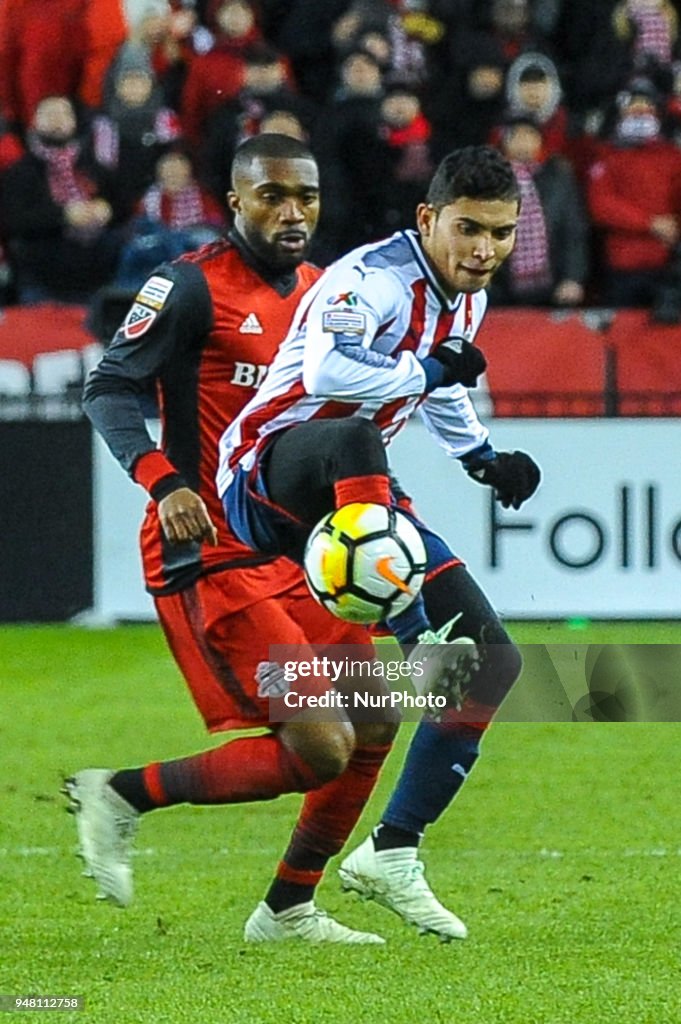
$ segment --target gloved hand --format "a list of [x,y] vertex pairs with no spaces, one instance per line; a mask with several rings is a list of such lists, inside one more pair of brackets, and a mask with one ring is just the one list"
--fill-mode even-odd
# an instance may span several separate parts
[[495,498],[506,508],[519,509],[524,501],[531,497],[538,487],[541,477],[540,468],[528,454],[522,451],[502,452],[488,451],[485,457],[462,460],[465,468],[471,478],[482,484],[490,486],[495,489]]
[[481,350],[460,336],[454,336],[443,341],[429,356],[421,361],[426,374],[426,391],[430,392],[437,387],[459,383],[468,388],[475,388],[477,379],[484,371],[487,365],[485,357]]

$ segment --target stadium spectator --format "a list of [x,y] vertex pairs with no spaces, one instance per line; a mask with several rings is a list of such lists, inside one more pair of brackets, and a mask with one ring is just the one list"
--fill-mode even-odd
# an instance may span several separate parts
[[291,112],[279,110],[275,110],[271,113],[265,114],[259,125],[259,134],[282,134],[303,142],[309,142],[309,135],[299,118]]
[[478,145],[487,142],[494,127],[499,123],[505,108],[504,90],[506,63],[499,47],[493,40],[477,37],[467,53],[460,53],[449,74],[441,80],[436,92],[428,94],[425,107],[433,126],[432,152],[435,159],[440,160],[455,146]]
[[600,155],[590,170],[588,193],[589,207],[593,221],[602,233],[604,261],[604,300],[615,306],[649,306],[656,301],[665,274],[674,272],[677,249],[681,238],[681,150],[662,136],[658,93],[647,79],[635,78],[618,97],[616,120],[612,137],[602,145]]
[[[331,96],[335,87],[335,81],[329,70],[336,65],[338,51],[333,42],[333,26],[351,5],[352,0],[325,0],[324,4],[316,0],[288,0],[283,4],[278,0],[260,0],[269,41],[288,57],[291,62],[295,81],[303,94],[318,104],[325,103]],[[368,2],[367,7],[376,6]]]
[[376,167],[384,186],[383,217],[382,233],[391,233],[402,225],[411,221],[416,204],[422,199],[433,172],[429,148],[431,126],[422,111],[419,97],[411,86],[397,82],[387,86],[386,93],[381,105],[381,120],[379,126],[379,133],[385,145],[384,169]]
[[493,0],[490,16],[488,31],[502,51],[507,67],[522,53],[535,49],[546,49],[547,41],[541,38],[532,21],[532,13],[529,0]]
[[87,137],[79,134],[74,107],[68,97],[48,97],[38,104],[27,140],[27,153],[6,171],[0,196],[1,208],[0,220],[7,232],[8,246],[16,273],[20,302],[32,302],[49,299],[76,302],[87,301],[92,291],[107,281],[115,269],[121,242],[116,226],[121,217],[113,204],[114,189],[110,177],[93,159]]
[[165,105],[176,108],[179,81],[183,81],[186,61],[191,57],[191,45],[176,36],[174,29],[174,16],[168,0],[145,0],[139,19],[132,26],[128,37],[116,53],[107,71],[104,86],[103,103],[107,104],[113,92],[114,83],[123,69],[131,66],[137,69],[143,67],[152,72],[162,91]]
[[8,0],[0,5],[0,111],[15,127],[25,130],[29,127],[38,103],[48,96],[63,95],[94,105],[99,103],[105,70],[126,35],[124,14],[119,0]]
[[588,273],[588,222],[583,202],[574,176],[568,163],[560,157],[546,152],[540,127],[531,118],[517,117],[507,123],[500,131],[500,147],[511,163],[520,187],[521,205],[514,251],[496,276],[491,288],[491,300],[498,304],[574,306],[584,301],[584,286]]
[[[508,161],[491,146],[453,151],[439,167],[416,214],[418,231],[400,231],[386,240],[348,252],[325,272],[277,353],[262,386],[221,438],[217,487],[233,530],[255,551],[284,553],[300,563],[309,533],[324,515],[357,502],[389,506],[401,497],[392,491],[385,448],[417,408],[451,459],[459,459],[477,482],[491,486],[505,507],[519,508],[539,484],[540,470],[526,453],[496,453],[467,396],[487,364],[473,342],[487,305],[484,289],[512,250],[519,209],[519,189]],[[473,766],[485,726],[520,672],[520,658],[485,596],[446,544],[414,516],[427,551],[426,577],[421,594],[403,611],[385,623],[401,644],[420,643],[417,656],[427,656],[429,644],[444,645],[441,674],[431,678],[431,687],[441,684],[454,700],[439,722],[424,718],[416,731],[402,773],[380,828],[343,862],[340,871],[344,885],[380,902],[419,928],[447,939],[466,937],[465,925],[437,901],[424,879],[416,848],[424,831],[450,804]],[[446,641],[463,637],[485,646],[479,661],[466,659],[448,676],[456,652]]]
[[113,80],[111,97],[100,114],[93,119],[92,127],[95,159],[115,176],[121,207],[126,206],[132,213],[144,190],[151,184],[158,157],[180,138],[180,124],[177,115],[169,108],[164,106],[160,89],[145,61],[137,68],[131,61],[126,61]]
[[541,127],[543,152],[547,157],[556,154],[566,155],[568,151],[568,113],[561,101],[561,86],[555,64],[542,53],[524,53],[514,61],[508,71],[506,79],[506,99],[508,111],[511,116],[523,116],[531,118]]
[[627,45],[617,37],[612,21],[613,1],[595,3],[591,0],[570,0],[563,3],[553,38],[561,81],[566,99],[566,104],[580,125],[584,125],[593,114],[610,104],[631,73],[631,59]]
[[201,176],[216,198],[223,200],[229,187],[231,161],[237,146],[248,138],[260,133],[263,119],[273,112],[294,114],[309,135],[313,131],[317,110],[310,101],[296,93],[289,87],[287,65],[283,57],[269,45],[262,43],[250,48],[244,56],[243,84],[235,98],[217,108],[205,126],[203,143],[200,149]]
[[340,65],[338,88],[332,100],[325,108],[326,115],[321,126],[319,152],[325,154],[322,169],[326,199],[321,234],[330,247],[330,257],[334,258],[346,249],[381,236],[383,225],[383,205],[385,197],[385,185],[377,171],[384,163],[384,147],[379,134],[381,108],[384,92],[381,71],[373,56],[361,51],[349,54]]
[[246,52],[263,39],[257,26],[253,6],[246,0],[222,0],[213,5],[210,23],[215,33],[214,44],[208,52],[195,58],[192,63],[184,87],[181,104],[181,110],[184,133],[196,151],[200,146],[204,128],[217,108],[235,98],[245,84]]
[[612,19],[616,37],[630,47],[634,67],[640,68],[648,58],[653,58],[661,65],[669,66],[678,55],[679,27],[679,12],[669,0],[623,0],[614,7]]
[[[142,533],[142,553],[146,579],[170,646],[210,732],[266,726],[269,733],[238,739],[183,759],[122,771],[85,770],[66,782],[75,807],[82,854],[102,893],[124,906],[132,899],[130,849],[139,814],[178,803],[221,804],[270,799],[287,792],[306,792],[302,812],[271,887],[245,926],[247,941],[297,940],[359,944],[383,942],[378,936],[346,928],[314,907],[314,892],[329,858],[340,851],[372,790],[396,727],[395,720],[352,725],[346,713],[316,708],[277,727],[269,722],[268,686],[269,643],[353,643],[362,646],[369,661],[373,656],[368,630],[334,619],[310,597],[299,570],[289,562],[256,557],[232,535],[224,522],[214,484],[219,434],[254,392],[300,300],[319,272],[303,258],[318,215],[318,171],[305,145],[283,136],[264,135],[246,142],[236,155],[230,204],[236,219],[228,240],[187,259],[158,269],[141,290],[123,325],[85,386],[85,409],[125,469],[152,495]],[[161,452],[148,434],[138,400],[150,380],[159,386],[165,429]]]
[[222,209],[214,198],[202,189],[194,177],[191,162],[184,153],[177,151],[160,156],[156,166],[156,181],[145,193],[139,205],[138,214],[131,226],[132,235],[126,242],[122,252],[114,284],[120,288],[139,289],[158,264],[169,261],[219,238],[225,223]]

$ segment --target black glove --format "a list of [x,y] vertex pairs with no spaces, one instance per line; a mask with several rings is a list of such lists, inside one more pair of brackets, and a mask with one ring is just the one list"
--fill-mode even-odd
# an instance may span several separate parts
[[460,336],[445,339],[428,357],[421,361],[426,373],[427,383],[426,391],[430,391],[437,387],[459,383],[468,388],[475,388],[478,376],[484,372],[487,365],[485,357],[481,350]]
[[541,474],[539,467],[527,453],[520,451],[494,453],[492,458],[464,461],[464,465],[469,475],[478,482],[494,488],[496,500],[500,501],[503,507],[519,509],[524,501],[531,497],[539,485]]

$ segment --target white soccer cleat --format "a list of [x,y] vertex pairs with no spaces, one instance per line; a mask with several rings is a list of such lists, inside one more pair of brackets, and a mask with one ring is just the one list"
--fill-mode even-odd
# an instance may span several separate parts
[[265,942],[291,940],[300,940],[313,944],[329,943],[350,944],[384,944],[385,940],[376,934],[358,931],[346,927],[324,912],[318,909],[313,902],[309,901],[275,914],[265,902],[260,902],[246,923],[244,930],[244,939],[249,942]]
[[424,877],[424,865],[416,856],[417,852],[415,847],[403,847],[376,852],[370,836],[342,862],[339,871],[343,889],[356,892],[365,899],[371,899],[394,912],[408,923],[416,926],[421,934],[432,933],[438,935],[442,942],[467,938],[467,929],[464,923],[437,900]]
[[465,635],[448,641],[449,633],[462,614],[460,613],[437,630],[427,630],[419,635],[417,644],[411,650],[408,660],[413,669],[412,684],[419,695],[445,696],[448,704],[460,711],[479,665],[479,657],[475,641]]
[[85,867],[84,875],[95,880],[97,887],[97,899],[110,901],[121,907],[129,906],[133,897],[133,876],[130,862],[133,842],[140,814],[110,787],[109,781],[115,772],[103,769],[87,769],[65,780],[63,792],[70,799],[70,808],[75,815],[81,854]]

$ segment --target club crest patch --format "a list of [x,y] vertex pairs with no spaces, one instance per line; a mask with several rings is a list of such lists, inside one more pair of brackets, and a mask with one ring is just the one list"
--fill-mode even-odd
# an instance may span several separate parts
[[340,310],[324,311],[322,315],[322,331],[343,334],[364,334],[366,329],[366,317],[364,313],[355,312],[347,309]]
[[174,286],[174,282],[158,275],[152,275],[145,283],[137,295],[135,301],[150,307],[158,311],[162,309],[170,292]]
[[158,315],[156,311],[138,302],[135,302],[128,313],[123,324],[123,334],[128,339],[135,339],[143,335],[152,325]]

